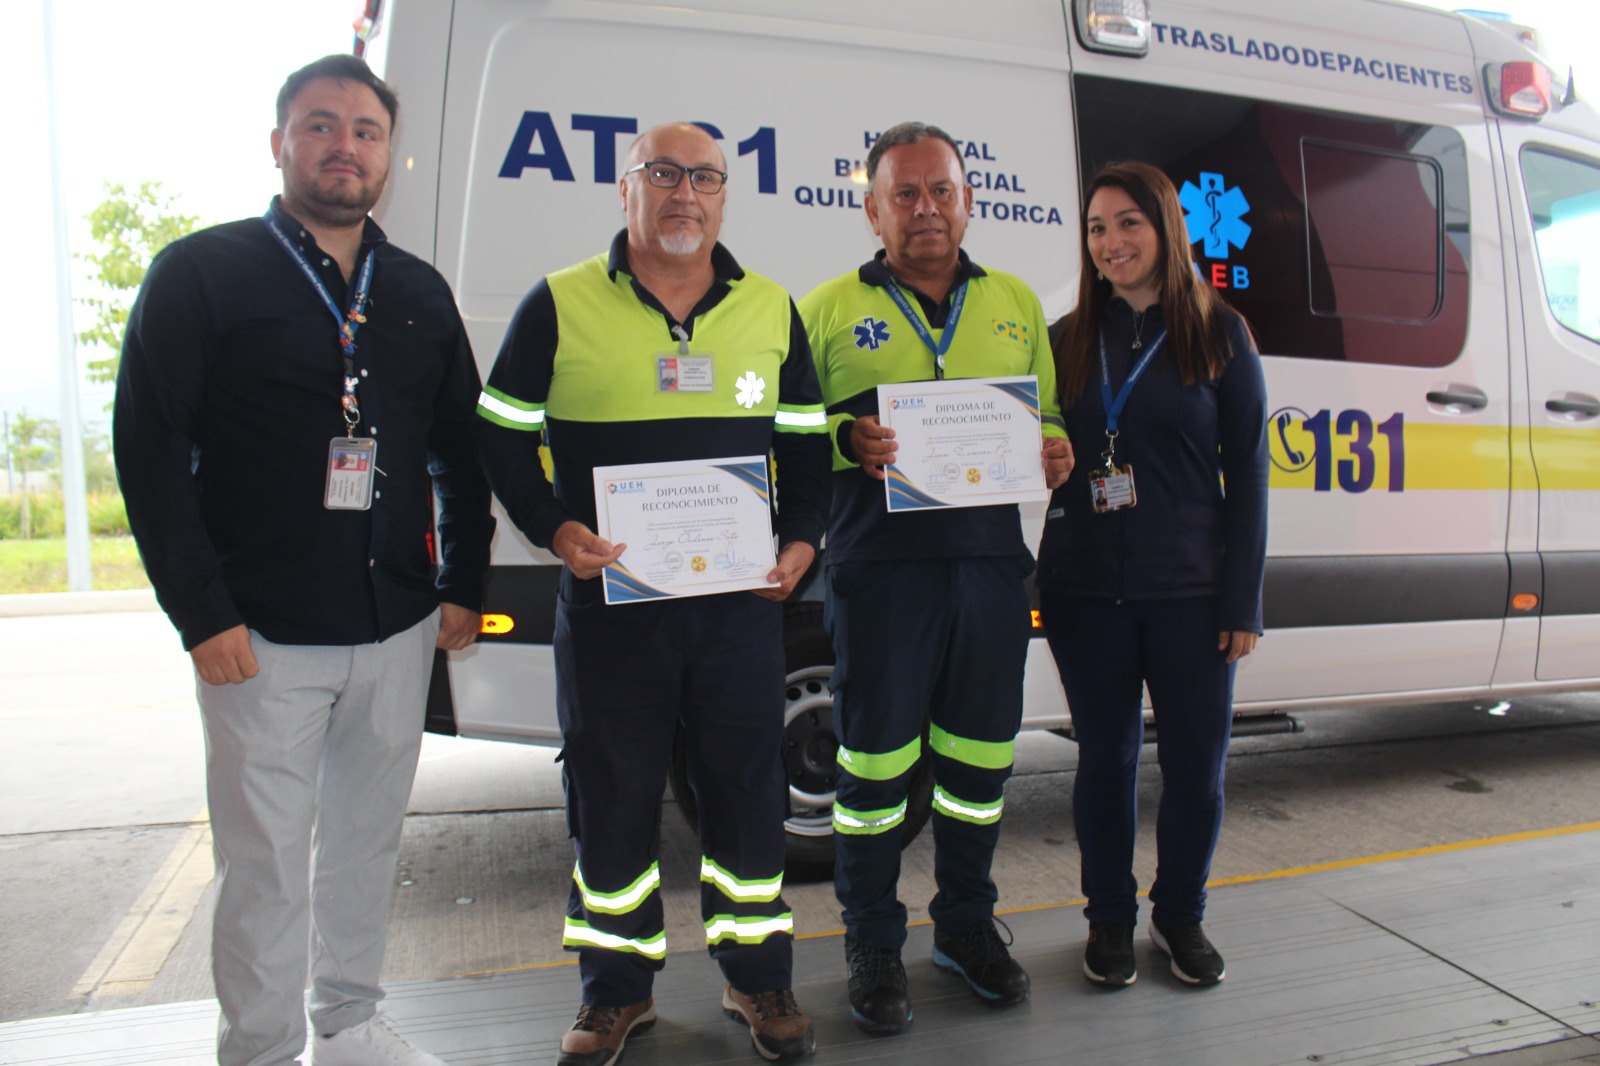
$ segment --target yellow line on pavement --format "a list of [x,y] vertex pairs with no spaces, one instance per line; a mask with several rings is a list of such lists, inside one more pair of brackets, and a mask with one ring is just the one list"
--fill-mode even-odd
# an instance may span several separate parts
[[1511,843],[1600,831],[1600,821],[1536,830],[1468,840],[1286,869],[1257,875],[1245,875],[1208,881],[1209,887],[1257,882],[1349,868],[1423,856],[1442,854]]
[[[1600,831],[1600,821],[1466,840],[1284,869],[1270,872],[1215,879],[1207,883],[1208,888],[1275,880],[1418,857],[1462,851],[1498,845]],[[1081,905],[1087,902],[1084,897],[1060,902],[1008,909],[996,913],[1015,914]],[[833,936],[839,932],[808,934],[814,936]],[[1145,890],[1138,893],[1142,898],[1149,893]],[[915,924],[932,924],[926,921]]]
[[[1600,831],[1600,820],[1565,826],[1467,840],[1291,868],[1263,873],[1216,879],[1207,883],[1209,888],[1295,877],[1411,858],[1462,851],[1499,845]],[[1027,913],[1083,905],[1087,899],[1079,898],[1058,902],[1006,909],[995,912],[1002,915]],[[575,960],[478,971],[456,976],[482,976],[575,965]],[[797,941],[842,936],[845,930],[836,929],[794,935]],[[907,923],[912,926],[931,925],[931,919]],[[1147,896],[1147,889],[1138,895]]]
[[203,806],[166,858],[72,990],[75,997],[133,995],[147,990],[176,946],[215,872],[208,812]]

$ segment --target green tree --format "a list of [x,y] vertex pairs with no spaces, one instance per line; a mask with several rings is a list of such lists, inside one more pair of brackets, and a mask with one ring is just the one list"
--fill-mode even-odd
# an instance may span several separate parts
[[10,464],[20,477],[21,487],[20,535],[22,539],[32,539],[32,494],[29,490],[27,475],[31,472],[51,468],[59,458],[60,440],[59,427],[54,419],[30,418],[24,408],[10,423],[7,444]]
[[24,409],[10,420],[10,434],[8,444],[13,468],[24,480],[29,472],[50,469],[58,458],[60,435],[58,425],[54,419],[29,417]]
[[125,327],[134,298],[152,259],[164,246],[196,229],[198,217],[177,213],[177,197],[163,192],[160,182],[146,182],[131,194],[122,184],[105,184],[106,199],[86,216],[98,251],[78,255],[94,267],[93,279],[103,287],[104,295],[82,298],[78,301],[93,313],[92,325],[77,335],[80,343],[109,351],[110,355],[88,361],[87,371],[90,381],[111,382],[116,378]]

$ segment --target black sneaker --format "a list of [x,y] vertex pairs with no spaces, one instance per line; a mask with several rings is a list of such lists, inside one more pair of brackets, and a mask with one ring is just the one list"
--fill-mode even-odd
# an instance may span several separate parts
[[940,969],[962,976],[986,1004],[993,1006],[1008,1006],[1024,1001],[1030,993],[1030,979],[1025,970],[1010,957],[1007,947],[995,929],[997,919],[985,921],[980,925],[959,935],[946,934],[935,928],[932,960]]
[[1162,929],[1152,922],[1150,929],[1153,942],[1171,958],[1172,973],[1185,983],[1198,986],[1213,986],[1225,979],[1225,965],[1222,957],[1205,935],[1199,922]]
[[1089,980],[1108,988],[1122,988],[1137,981],[1136,961],[1133,944],[1134,928],[1132,924],[1091,922],[1082,971]]
[[847,936],[845,944],[849,972],[848,995],[856,1023],[863,1031],[877,1033],[891,1033],[903,1031],[911,1024],[913,1014],[908,992],[906,975],[899,950],[878,948],[857,942]]

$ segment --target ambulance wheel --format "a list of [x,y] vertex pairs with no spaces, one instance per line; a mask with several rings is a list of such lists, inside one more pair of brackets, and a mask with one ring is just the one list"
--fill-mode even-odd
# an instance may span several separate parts
[[[832,812],[837,776],[836,755],[839,743],[833,727],[833,704],[829,681],[834,659],[831,642],[822,625],[822,605],[811,601],[786,605],[785,624],[786,665],[784,758],[791,812],[786,820],[786,880],[798,882],[831,879],[834,863]],[[930,818],[933,785],[930,759],[925,740],[923,756],[912,770],[906,819],[902,827],[902,846],[910,844]],[[697,825],[697,808],[688,775],[684,738],[681,728],[675,741],[671,771],[673,794],[690,825]]]

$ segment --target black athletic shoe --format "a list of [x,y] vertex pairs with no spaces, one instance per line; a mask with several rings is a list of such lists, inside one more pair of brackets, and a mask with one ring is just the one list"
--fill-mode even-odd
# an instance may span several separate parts
[[995,920],[986,920],[982,924],[959,935],[948,935],[935,928],[932,957],[934,964],[941,969],[962,976],[975,993],[990,1006],[1008,1006],[1024,1001],[1030,993],[1030,979],[1025,970],[1010,957],[1006,944],[1000,938],[995,928]]
[[1162,929],[1152,922],[1150,929],[1153,942],[1171,958],[1172,973],[1185,983],[1198,986],[1213,986],[1225,979],[1225,965],[1222,957],[1205,935],[1199,922]]
[[1083,966],[1084,975],[1091,981],[1108,988],[1122,988],[1137,981],[1136,962],[1133,943],[1135,927],[1131,924],[1091,922]]
[[856,1024],[864,1031],[875,1033],[893,1033],[905,1030],[912,1022],[913,1014],[908,992],[906,975],[899,950],[883,949],[859,943],[847,937],[845,943],[849,971],[848,996]]

